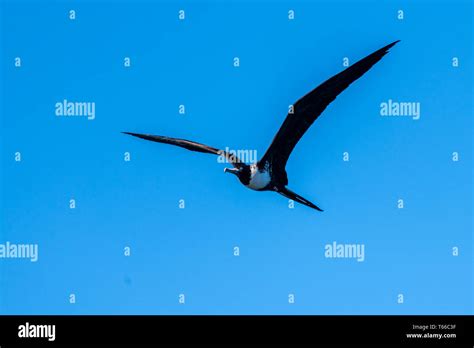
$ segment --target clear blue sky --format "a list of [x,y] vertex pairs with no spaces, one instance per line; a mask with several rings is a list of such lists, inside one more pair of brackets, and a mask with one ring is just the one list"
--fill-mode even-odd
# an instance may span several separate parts
[[[40,256],[36,263],[23,259],[0,259],[0,313],[17,314],[429,314],[465,314],[473,312],[472,65],[472,4],[468,1],[366,1],[362,2],[310,1],[224,1],[128,2],[55,1],[31,2],[1,1],[1,162],[0,243],[38,243]],[[300,205],[290,210],[286,199],[274,193],[257,193],[244,188],[213,156],[124,136],[121,131],[141,132],[186,138],[221,148],[255,149],[262,154],[285,117],[288,105],[342,69],[344,56],[352,63],[396,39],[402,40],[383,60],[336,99],[302,139],[288,162],[289,187],[323,208],[323,214]],[[96,103],[96,119],[55,117],[55,103],[64,99]],[[380,117],[380,103],[389,100],[421,103],[421,119]],[[324,246],[331,242],[365,244],[365,261],[324,258]],[[178,21],[178,10],[186,10],[186,20]],[[124,57],[131,57],[131,68],[123,67]],[[177,303],[180,292],[186,295],[185,305]],[[186,115],[178,114],[178,105],[186,105]],[[76,10],[76,20],[67,18],[70,9]],[[233,67],[233,57],[240,57],[240,68]],[[233,246],[240,246],[240,257],[233,256]],[[122,155],[129,150],[132,161],[125,162]],[[295,10],[295,20],[288,21],[289,9]],[[22,162],[13,161],[16,151],[21,152]],[[345,150],[351,155],[348,163],[341,159]],[[459,57],[459,67],[452,67],[452,57]],[[452,162],[452,152],[459,152],[459,162]],[[76,199],[76,209],[69,209],[69,199]],[[397,199],[404,199],[404,209],[397,209]],[[76,294],[76,304],[69,304],[69,294]],[[397,294],[404,294],[404,304],[397,304]],[[21,57],[21,68],[14,67],[15,57]],[[124,256],[125,246],[131,246],[131,257]],[[295,304],[288,304],[289,293],[295,294]],[[179,209],[178,200],[185,199],[186,209]],[[404,20],[397,19],[397,10],[404,10]],[[459,256],[452,256],[452,247],[459,247]]]

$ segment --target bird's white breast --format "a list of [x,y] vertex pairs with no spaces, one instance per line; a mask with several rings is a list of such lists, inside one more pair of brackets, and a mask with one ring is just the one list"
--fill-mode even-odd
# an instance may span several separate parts
[[271,179],[270,173],[266,170],[260,171],[259,170],[256,165],[252,165],[250,169],[251,169],[251,173],[250,180],[248,187],[251,189],[256,190],[260,190],[264,188],[270,183]]

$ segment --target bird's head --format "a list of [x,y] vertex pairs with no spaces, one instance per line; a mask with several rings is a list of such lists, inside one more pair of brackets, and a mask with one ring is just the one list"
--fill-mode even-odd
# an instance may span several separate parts
[[250,166],[246,165],[242,166],[237,167],[239,168],[225,168],[224,171],[226,173],[230,173],[236,175],[239,179],[242,184],[247,185],[249,184],[251,171],[250,170]]

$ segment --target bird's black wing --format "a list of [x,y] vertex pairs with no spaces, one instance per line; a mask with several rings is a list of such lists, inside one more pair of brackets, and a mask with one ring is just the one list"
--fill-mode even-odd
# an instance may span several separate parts
[[188,150],[197,152],[213,154],[225,157],[226,160],[231,163],[234,167],[238,168],[243,165],[243,162],[235,155],[225,151],[202,144],[195,142],[183,139],[173,138],[163,136],[142,134],[127,132],[122,132],[122,133],[130,135],[147,140],[162,143],[178,146],[184,148]]
[[[291,153],[298,142],[304,134],[318,117],[333,100],[353,82],[359,78],[365,73],[387,53],[390,48],[396,44],[398,40],[378,50],[349,67],[326,81],[297,101],[293,106],[293,113],[289,113],[266,152],[259,162],[260,166],[264,166],[269,161],[273,170],[275,175],[282,175],[283,181],[287,181],[286,178],[285,166]],[[282,174],[277,172],[282,170]]]

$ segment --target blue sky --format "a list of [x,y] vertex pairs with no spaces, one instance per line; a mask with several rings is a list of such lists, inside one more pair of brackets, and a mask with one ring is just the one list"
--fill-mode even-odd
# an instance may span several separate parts
[[[0,243],[37,243],[39,260],[0,258],[0,314],[473,314],[472,70],[472,4],[468,1],[365,1],[361,2],[259,1],[104,2],[73,1],[18,2],[1,1],[1,86]],[[343,68],[344,56],[352,63],[396,39],[402,40],[386,57],[336,99],[301,140],[288,162],[289,187],[325,210],[322,214],[300,205],[289,210],[287,200],[278,194],[247,190],[233,176],[225,175],[216,157],[125,136],[120,131],[142,132],[190,139],[221,148],[265,150],[284,119],[289,105]],[[380,117],[380,103],[390,100],[421,103],[421,119]],[[65,100],[96,103],[96,119],[56,117],[54,104]],[[324,247],[332,242],[365,245],[365,261],[325,258]],[[185,9],[185,21],[178,20],[178,10]],[[124,68],[124,57],[131,57],[131,67]],[[240,57],[240,68],[233,67],[233,57]],[[295,10],[295,20],[288,20],[288,10]],[[69,10],[76,10],[76,20],[69,20]],[[131,152],[131,162],[124,162],[124,152]],[[76,199],[76,209],[69,209],[69,199]],[[186,106],[185,116],[178,113],[180,103]],[[295,304],[288,303],[288,294],[295,294]],[[185,294],[185,304],[179,304],[178,294]],[[459,162],[452,161],[452,152],[459,153]],[[240,247],[240,256],[233,256],[233,247]],[[398,198],[404,200],[404,209],[397,208]],[[179,199],[185,199],[185,209],[178,208]],[[15,67],[15,57],[21,57],[21,67]],[[21,153],[21,163],[14,160],[16,151]],[[76,295],[76,304],[69,303],[70,294]],[[404,304],[397,303],[398,294],[404,295]],[[343,152],[349,152],[350,161],[343,161]],[[404,20],[396,18],[400,9],[404,11]],[[459,67],[453,67],[452,57],[459,59]],[[459,256],[453,256],[453,247],[459,247]],[[132,255],[123,256],[128,245]]]

